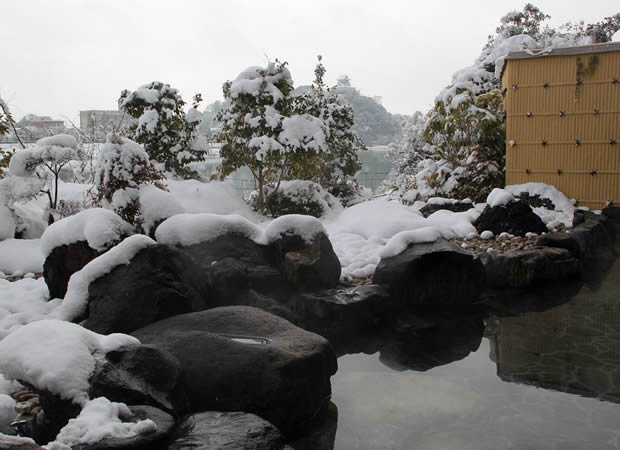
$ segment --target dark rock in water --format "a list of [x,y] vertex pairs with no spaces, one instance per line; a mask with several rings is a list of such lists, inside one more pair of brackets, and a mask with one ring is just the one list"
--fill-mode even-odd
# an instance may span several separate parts
[[156,450],[163,450],[167,449],[167,441],[174,428],[175,422],[172,416],[156,408],[145,405],[129,406],[133,416],[123,420],[126,422],[136,422],[140,420],[151,419],[158,428],[154,431],[127,438],[105,438],[98,442],[90,444],[85,444],[73,446],[71,450],[103,450],[107,449]]
[[576,241],[580,249],[580,254],[583,259],[588,260],[594,259],[600,261],[609,261],[614,259],[616,255],[614,249],[615,231],[611,231],[606,217],[602,216],[597,216],[593,217],[586,215],[586,220],[580,222],[577,219],[578,216],[576,212],[575,221],[579,223],[573,230],[572,235]]
[[267,421],[253,414],[241,412],[212,412],[208,411],[192,415],[183,422],[175,433],[171,442],[168,447],[169,450],[176,450],[196,448],[215,450],[230,450],[234,449],[247,450],[281,450],[285,448],[285,438],[278,428]]
[[158,245],[142,249],[128,264],[118,266],[109,273],[94,281],[89,287],[88,317],[84,324],[86,328],[102,334],[107,334],[115,332],[127,333],[167,317],[193,311],[203,310],[209,306],[207,299],[207,285],[204,273],[193,258],[179,249],[163,245]]
[[288,302],[290,308],[299,320],[299,324],[305,329],[315,332],[331,340],[360,331],[367,331],[377,327],[388,318],[392,318],[399,305],[383,287],[376,285],[367,285],[344,289],[336,289],[312,293],[305,293],[292,296]]
[[331,394],[330,376],[336,372],[337,363],[334,351],[326,339],[297,327],[285,320],[255,308],[242,306],[232,306],[181,315],[163,320],[131,333],[143,343],[154,344],[172,353],[181,363],[185,387],[194,413],[207,410],[228,411],[245,411],[257,414],[275,425],[289,437],[305,432],[310,419],[327,403]]
[[242,235],[236,234],[222,235],[213,240],[179,248],[193,256],[207,274],[211,291],[210,301],[213,305],[222,306],[231,305],[231,300],[240,294],[251,290],[276,299],[288,297],[292,290],[277,267],[275,251],[271,247],[260,245]]
[[496,256],[483,255],[481,258],[484,264],[488,286],[493,288],[514,287],[526,287],[535,283],[568,278],[578,275],[580,266],[579,261],[567,250],[563,248],[542,247],[514,251]]
[[616,234],[620,233],[620,207],[616,206],[612,206],[602,209],[602,216],[606,217],[614,233]]
[[449,312],[460,309],[474,302],[480,294],[485,283],[485,273],[481,261],[454,244],[442,239],[435,242],[411,245],[403,252],[393,257],[382,259],[375,272],[373,282],[382,286],[405,306],[423,309],[431,309]]
[[64,245],[54,248],[45,260],[43,268],[43,276],[48,287],[50,295],[50,299],[59,298],[64,298],[69,280],[72,274],[80,270],[87,264],[102,253],[90,247],[86,241],[79,241],[68,245]]
[[290,444],[296,450],[334,450],[335,439],[338,423],[338,407],[331,401],[327,407],[321,414],[314,418],[311,430],[308,434]]
[[547,228],[540,217],[534,213],[530,206],[520,201],[515,201],[504,205],[491,207],[487,205],[477,220],[473,224],[479,233],[488,230],[497,235],[504,232],[519,236],[523,236],[529,232],[540,234],[547,232]]
[[545,234],[538,239],[536,245],[541,247],[545,247],[562,248],[568,250],[574,257],[579,258],[580,254],[580,250],[579,246],[577,242],[571,234],[558,232],[552,232]]
[[327,235],[321,232],[313,238],[312,243],[308,243],[300,236],[296,235],[282,234],[279,239],[272,244],[276,251],[278,258],[277,264],[288,281],[299,290],[310,290],[334,288],[338,284],[341,272],[340,262]]
[[481,317],[474,316],[448,320],[444,318],[439,318],[432,327],[417,331],[415,334],[399,335],[391,342],[381,348],[379,360],[385,365],[393,370],[402,371],[408,370],[425,371],[463,359],[480,347],[485,327]]
[[90,387],[89,394],[91,398],[103,396],[112,401],[121,402],[128,404],[149,405],[162,409],[177,416],[189,410],[188,401],[181,383],[181,369],[179,361],[169,353],[151,345],[131,345],[107,353],[104,358],[97,358],[95,368],[89,380]]
[[456,202],[452,202],[443,204],[427,204],[419,210],[422,215],[426,218],[428,217],[437,211],[442,210],[448,210],[454,212],[463,212],[469,210],[475,206],[471,202],[460,201]]

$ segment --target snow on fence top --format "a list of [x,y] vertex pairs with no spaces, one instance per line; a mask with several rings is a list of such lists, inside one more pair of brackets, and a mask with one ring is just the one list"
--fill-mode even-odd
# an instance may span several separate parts
[[328,234],[319,220],[313,217],[301,215],[286,215],[272,221],[264,230],[247,219],[235,214],[229,215],[205,214],[182,214],[169,218],[158,227],[155,234],[158,243],[187,246],[210,241],[227,234],[239,234],[251,240],[260,245],[268,245],[279,239],[281,235],[289,233],[299,235],[307,242],[311,242],[318,233],[322,232]]
[[112,211],[100,208],[93,208],[82,211],[75,215],[63,219],[49,226],[41,237],[41,251],[46,258],[54,248],[80,241],[86,241],[90,247],[98,251],[102,251],[121,240],[125,236],[133,234],[133,227],[122,219]]
[[88,297],[88,288],[91,283],[102,276],[110,272],[116,267],[123,264],[128,264],[139,251],[145,248],[157,244],[152,239],[144,235],[137,234],[127,238],[107,252],[91,261],[79,271],[73,274],[69,281],[66,294],[60,306],[52,312],[52,316],[64,320],[71,321],[83,315],[86,309]]

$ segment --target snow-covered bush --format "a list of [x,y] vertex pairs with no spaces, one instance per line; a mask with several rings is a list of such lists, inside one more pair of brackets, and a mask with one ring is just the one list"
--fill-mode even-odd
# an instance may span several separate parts
[[330,211],[335,208],[340,209],[342,206],[335,197],[325,190],[318,184],[310,181],[298,180],[282,181],[279,191],[274,192],[270,192],[270,187],[266,187],[267,191],[265,207],[265,212],[273,217],[278,217],[290,214],[297,214],[321,217]]
[[322,120],[309,114],[294,113],[292,93],[293,81],[285,63],[276,61],[265,68],[259,67],[251,67],[245,70],[233,81],[226,82],[223,87],[226,104],[218,115],[218,119],[223,125],[216,138],[222,145],[220,152],[222,159],[220,176],[225,177],[241,167],[247,166],[252,173],[257,190],[256,206],[260,211],[265,205],[265,186],[269,184],[274,186],[270,193],[278,192],[280,180],[289,178],[294,174],[304,172],[316,167],[319,153],[326,149],[326,128]]
[[195,133],[202,117],[196,107],[201,100],[200,93],[194,97],[194,103],[187,116],[183,110],[185,104],[177,90],[168,85],[158,81],[154,81],[140,87],[133,92],[122,90],[119,101],[120,108],[132,117],[137,119],[137,123],[128,127],[128,137],[142,145],[152,161],[162,164],[165,171],[186,178],[197,177],[196,173],[187,167],[189,163],[203,160],[207,148],[198,148],[195,141]]
[[146,152],[135,142],[112,133],[98,155],[96,177],[97,200],[103,203],[104,207],[112,210],[126,221],[141,229],[143,222],[140,206],[140,187],[144,185],[154,185],[161,189],[165,189],[163,182],[164,176],[151,162]]
[[35,146],[18,150],[11,158],[9,165],[9,171],[15,176],[27,178],[36,178],[45,184],[41,191],[47,195],[49,212],[48,222],[52,224],[59,197],[59,183],[61,170],[72,161],[83,159],[83,153],[79,147],[75,137],[64,134],[60,134],[38,140]]

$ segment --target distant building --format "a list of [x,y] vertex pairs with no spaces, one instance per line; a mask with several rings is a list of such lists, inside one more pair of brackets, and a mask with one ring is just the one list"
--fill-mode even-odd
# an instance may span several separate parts
[[16,123],[16,128],[21,128],[30,127],[43,130],[49,130],[58,132],[62,131],[65,127],[64,121],[60,120],[55,120],[48,116],[38,116],[33,114],[29,114],[24,116],[20,121]]
[[558,48],[538,53],[523,51],[512,52],[507,57],[502,79],[505,91],[506,129],[506,185],[540,182],[555,186],[570,198],[577,198],[578,204],[594,209],[602,209],[608,202],[620,203],[620,57],[620,41],[576,47]]

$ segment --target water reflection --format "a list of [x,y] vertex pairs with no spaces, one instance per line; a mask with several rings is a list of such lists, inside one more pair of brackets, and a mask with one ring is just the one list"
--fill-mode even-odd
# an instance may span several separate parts
[[474,316],[460,322],[432,321],[415,325],[408,330],[395,325],[393,330],[372,345],[366,340],[364,349],[374,349],[374,354],[349,354],[339,358],[339,372],[332,378],[333,400],[338,406],[339,413],[335,449],[477,449],[593,449],[620,448],[620,404],[620,373],[620,264],[618,260],[601,283],[567,284],[561,289],[541,289],[519,302],[519,296],[492,301],[494,315],[482,321]]
[[515,317],[494,319],[491,325],[494,344],[494,357],[497,364],[497,375],[504,380],[518,382],[620,402],[620,262],[611,271],[598,290],[592,290],[586,287],[568,303],[544,312]]

